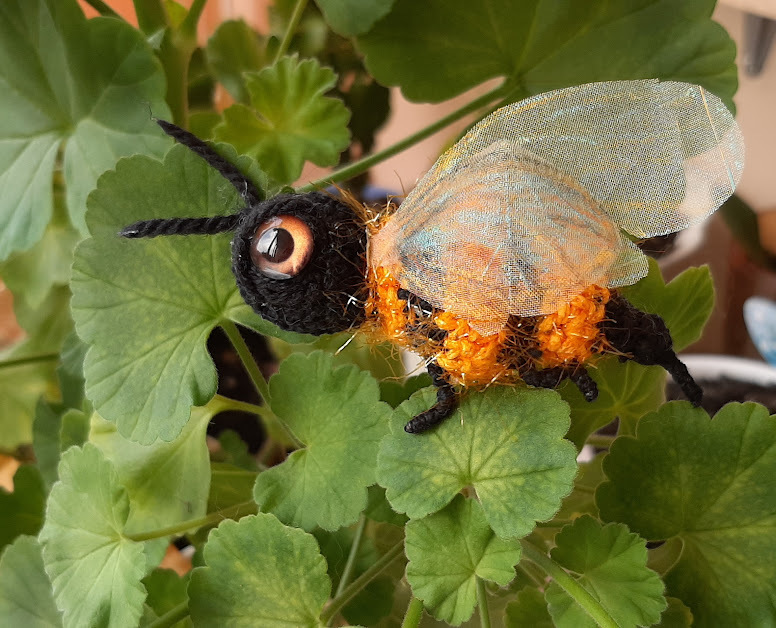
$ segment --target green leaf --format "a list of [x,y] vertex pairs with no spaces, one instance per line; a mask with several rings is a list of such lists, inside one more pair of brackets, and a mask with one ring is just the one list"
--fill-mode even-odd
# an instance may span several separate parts
[[7,626],[23,626],[27,628],[59,628],[63,626],[61,615],[55,605],[50,582],[45,572],[41,555],[41,548],[36,538],[21,536],[0,555],[0,615]]
[[[253,488],[255,484],[257,473],[225,463],[211,463],[211,476],[207,510],[211,512],[222,510],[238,504],[249,502],[253,499]],[[246,510],[245,514],[254,514],[256,511],[255,506],[252,511]]]
[[26,251],[13,253],[7,260],[0,265],[0,275],[16,299],[22,299],[32,308],[38,308],[55,285],[68,284],[74,249],[81,237],[77,230],[71,225],[66,213],[63,190],[55,188],[54,197],[53,218],[43,232],[42,239]]
[[559,390],[564,400],[568,402],[571,408],[571,426],[566,436],[581,450],[589,435],[618,418],[620,421],[619,432],[628,434],[633,432],[637,421],[645,414],[658,408],[665,400],[665,390],[666,371],[660,366],[644,366],[631,361],[621,363],[616,356],[609,356],[599,361],[588,371],[597,384],[599,393],[598,398],[593,402],[586,401],[578,388],[570,383],[564,383]]
[[45,522],[39,538],[43,546],[43,562],[52,583],[57,606],[64,610],[64,626],[117,626],[136,625],[141,615],[146,592],[140,581],[144,574],[146,562],[142,544],[130,541],[122,534],[130,511],[127,492],[120,486],[118,476],[113,466],[95,446],[87,443],[83,448],[72,448],[63,454],[59,469],[60,480],[51,488]]
[[230,143],[240,152],[254,157],[268,174],[279,183],[291,183],[299,177],[304,162],[308,160],[320,166],[335,165],[340,154],[350,142],[347,124],[350,115],[342,101],[323,95],[336,84],[336,77],[332,70],[322,67],[313,59],[300,61],[295,57],[284,57],[275,64],[258,72],[244,75],[252,107],[237,103],[224,111],[224,121],[214,129],[216,139]]
[[604,462],[604,470],[609,480],[598,488],[596,498],[603,519],[621,521],[648,540],[680,539],[685,546],[681,556],[665,578],[669,594],[682,600],[692,611],[696,626],[732,626],[776,624],[776,580],[773,569],[776,559],[776,484],[772,481],[776,471],[776,421],[764,407],[754,404],[728,404],[710,421],[705,412],[684,402],[673,402],[639,420],[635,437],[617,438]]
[[693,616],[690,610],[681,600],[671,597],[667,598],[668,606],[661,616],[661,619],[658,628],[689,628],[693,623]]
[[700,338],[704,327],[713,309],[715,299],[713,282],[708,266],[687,269],[666,285],[655,260],[650,259],[650,271],[648,275],[632,286],[623,289],[623,294],[633,305],[644,311],[660,315],[668,327],[674,344],[674,349],[679,352]]
[[26,331],[27,337],[24,342],[24,353],[30,354],[56,353],[60,351],[65,339],[73,331],[73,324],[69,310],[71,293],[67,286],[55,286],[47,294],[42,302],[36,306],[31,305],[23,298],[16,299],[14,303],[14,312],[19,325]]
[[[43,360],[15,363],[10,366],[0,365],[0,451],[14,451],[19,445],[32,443],[32,426],[38,401],[45,393],[54,391],[54,361]],[[27,350],[28,342],[23,341],[8,351],[0,354],[0,361],[15,361],[38,353],[33,347],[31,352]]]
[[37,405],[33,425],[33,436],[32,441],[35,458],[43,480],[47,489],[58,479],[57,468],[60,458],[60,432],[62,416],[66,410],[59,404],[52,404],[40,398]]
[[397,0],[390,14],[357,41],[371,74],[383,85],[400,85],[405,96],[414,101],[437,102],[454,96],[493,77],[505,77],[509,85],[521,86],[517,98],[562,87],[604,80],[659,78],[699,83],[730,104],[737,85],[734,44],[723,28],[711,20],[713,0],[690,0],[680,4],[670,0],[627,0],[616,3],[575,3],[561,7],[553,0],[531,0],[516,5],[510,0],[488,0],[476,4],[463,0],[430,0],[421,4],[411,0]]
[[520,543],[497,538],[490,527],[478,501],[457,495],[445,509],[422,519],[407,523],[405,546],[408,559],[407,576],[414,595],[424,601],[424,605],[439,619],[457,625],[470,618],[475,608],[477,577],[504,586],[515,577],[514,565],[519,562],[521,554]]
[[505,611],[505,628],[556,628],[554,624],[548,610],[544,596],[537,588],[527,587],[518,593],[515,599],[507,604]]
[[473,392],[464,398],[458,411],[435,430],[419,436],[404,433],[403,426],[409,419],[432,406],[436,397],[434,389],[425,389],[400,406],[391,418],[391,433],[382,442],[378,459],[378,483],[386,488],[388,499],[395,510],[406,513],[411,519],[421,518],[446,506],[460,490],[471,485],[476,492],[490,526],[500,537],[519,537],[530,533],[537,520],[548,520],[559,508],[561,499],[570,492],[576,469],[574,446],[562,438],[568,427],[568,408],[553,391],[516,389],[511,387],[493,387],[483,392]]
[[[175,571],[168,569],[156,569],[143,579],[143,584],[148,592],[146,603],[157,617],[160,617],[180,604],[188,601],[187,588],[189,581],[188,574],[182,578]],[[183,623],[179,622],[174,625],[180,628],[193,625],[188,617]]]
[[180,434],[172,442],[158,441],[147,447],[126,439],[119,434],[115,424],[106,421],[96,414],[92,417],[90,441],[99,448],[104,456],[114,467],[122,487],[127,492],[132,508],[124,529],[130,534],[174,525],[187,520],[203,517],[206,513],[210,474],[209,455],[205,439],[207,426],[214,413],[208,408],[194,408],[190,419]]
[[326,572],[326,562],[320,554],[315,539],[301,530],[284,526],[273,515],[259,514],[245,517],[238,522],[227,521],[211,532],[204,551],[206,567],[198,567],[193,571],[189,588],[191,617],[196,625],[228,628],[239,626],[260,626],[268,628],[295,626],[319,627],[318,617],[330,594],[331,584]]
[[362,34],[368,32],[375,22],[389,13],[395,0],[315,0],[321,10],[327,22],[335,32],[346,37]]
[[188,420],[192,405],[205,405],[216,393],[216,372],[206,349],[207,336],[219,321],[229,319],[269,333],[275,327],[262,322],[240,298],[230,267],[229,235],[131,240],[116,237],[119,229],[139,219],[180,216],[203,216],[227,214],[241,207],[236,190],[202,160],[182,146],[175,146],[161,163],[141,155],[120,161],[115,170],[105,174],[90,199],[89,226],[93,237],[78,245],[73,271],[73,315],[80,338],[90,346],[84,365],[87,395],[101,416],[116,423],[122,435],[147,445],[156,439],[173,440]]
[[87,347],[78,337],[74,330],[64,340],[60,356],[60,364],[57,368],[57,374],[59,381],[63,404],[67,407],[81,409],[84,398],[84,388],[83,365]]
[[21,535],[36,535],[42,525],[46,496],[44,484],[40,471],[33,465],[22,465],[17,470],[13,479],[14,489],[11,494],[0,486],[0,544],[0,551]]
[[352,113],[349,127],[353,135],[353,140],[359,142],[361,151],[365,154],[373,151],[376,131],[387,121],[390,111],[390,90],[376,82],[369,75],[357,73],[347,91],[342,94],[345,104]]
[[[552,558],[563,567],[579,575],[578,581],[592,596],[598,600],[612,618],[621,626],[647,626],[658,622],[667,604],[663,595],[664,586],[658,575],[646,567],[647,552],[644,540],[621,524],[612,523],[605,526],[586,514],[564,528],[554,539],[557,545],[551,552]],[[553,582],[546,593],[550,613],[558,628],[581,628],[585,626],[595,627],[597,623],[559,586]]]
[[368,493],[368,503],[364,512],[365,516],[374,521],[386,523],[397,526],[403,526],[409,520],[406,516],[393,510],[386,498],[385,489],[377,485],[369,486]]
[[0,128],[0,259],[5,259],[12,251],[28,249],[41,238],[52,214],[52,178],[58,151],[62,148],[67,207],[73,224],[83,232],[87,194],[93,189],[100,174],[113,166],[119,157],[135,153],[160,155],[169,143],[150,120],[149,107],[157,116],[166,117],[170,114],[165,102],[165,79],[160,65],[139,32],[123,21],[104,18],[86,20],[74,0],[7,0],[0,5],[0,108],[4,113]]
[[390,380],[380,381],[381,399],[395,408],[405,401],[414,393],[423,388],[430,386],[432,382],[430,376],[426,373],[410,377],[402,381]]
[[354,523],[367,504],[367,487],[374,483],[375,464],[379,442],[388,429],[389,406],[379,401],[379,391],[376,381],[366,373],[353,366],[334,368],[332,355],[322,352],[307,355],[293,354],[282,363],[278,373],[270,379],[271,408],[304,447],[292,453],[284,462],[261,473],[256,482],[254,497],[262,510],[274,513],[281,521],[308,530],[316,526],[331,530]]
[[560,519],[572,519],[584,514],[588,514],[597,517],[598,511],[594,501],[595,489],[605,478],[602,468],[602,463],[605,453],[601,452],[591,461],[579,464],[579,472],[574,482],[574,490],[564,499],[560,509],[556,516]]
[[245,103],[250,100],[243,73],[247,71],[256,71],[266,65],[265,48],[262,36],[242,20],[229,20],[221,23],[212,36],[208,39],[206,50],[208,62],[216,78],[237,102]]

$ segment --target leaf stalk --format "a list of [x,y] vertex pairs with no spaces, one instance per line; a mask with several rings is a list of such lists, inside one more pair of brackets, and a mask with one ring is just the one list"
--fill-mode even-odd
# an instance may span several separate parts
[[146,624],[146,628],[168,628],[189,615],[188,599],[177,606],[171,609],[150,623]]
[[297,1],[283,37],[273,60],[273,64],[277,63],[281,57],[285,54],[289,47],[305,9],[307,4],[307,0],[297,0]]
[[222,510],[214,512],[200,518],[184,521],[180,523],[142,533],[132,534],[124,534],[125,538],[137,542],[142,542],[155,539],[168,537],[182,534],[190,530],[200,528],[226,519],[230,519],[239,514],[243,509],[255,507],[255,502],[251,501],[243,502]]
[[402,623],[401,628],[418,628],[422,619],[423,607],[423,601],[413,596],[410,601]]
[[476,596],[481,628],[490,628],[491,626],[488,604],[487,597],[487,592],[485,586],[485,582],[481,577],[476,577]]

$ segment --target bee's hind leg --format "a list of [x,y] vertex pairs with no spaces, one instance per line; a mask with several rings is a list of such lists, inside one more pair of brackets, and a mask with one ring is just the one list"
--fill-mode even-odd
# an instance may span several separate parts
[[428,366],[428,371],[436,388],[437,394],[437,402],[428,410],[416,416],[405,425],[404,429],[407,433],[416,434],[424,432],[436,426],[452,415],[458,406],[458,394],[445,376],[444,370],[433,361]]
[[660,316],[640,311],[621,296],[609,301],[606,306],[606,320],[599,324],[606,338],[613,348],[625,354],[621,359],[631,359],[642,365],[659,365],[668,372],[692,404],[698,406],[702,402],[703,391],[694,380],[683,363],[679,360],[673,349],[673,343],[669,330]]
[[521,376],[523,381],[530,386],[553,389],[560,385],[564,379],[569,379],[575,384],[582,394],[587,402],[591,402],[596,400],[598,396],[598,389],[596,383],[583,366],[575,364],[568,367],[561,366],[529,371]]

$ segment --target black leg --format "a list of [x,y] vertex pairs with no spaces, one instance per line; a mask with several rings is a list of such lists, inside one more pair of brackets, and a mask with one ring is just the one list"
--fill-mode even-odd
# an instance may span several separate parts
[[452,415],[458,405],[458,395],[453,387],[446,378],[444,370],[433,362],[428,365],[428,371],[432,378],[432,382],[437,388],[437,402],[428,410],[416,416],[405,425],[404,430],[408,433],[417,434],[428,430],[436,426]]
[[570,379],[577,387],[583,395],[586,401],[591,402],[596,400],[598,396],[598,391],[596,383],[590,376],[585,368],[577,364],[573,364],[566,367],[561,366],[530,371],[522,375],[523,381],[530,386],[553,389],[558,387],[564,379]]
[[669,330],[660,316],[640,311],[622,297],[616,297],[606,304],[606,318],[600,326],[606,338],[613,348],[627,355],[627,359],[631,359],[642,365],[659,365],[667,370],[693,405],[698,406],[702,402],[703,391],[694,380],[683,363],[678,358],[673,349],[673,344]]

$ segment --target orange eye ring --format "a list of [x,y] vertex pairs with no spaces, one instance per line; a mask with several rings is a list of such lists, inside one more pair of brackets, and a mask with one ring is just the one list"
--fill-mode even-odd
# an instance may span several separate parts
[[258,228],[251,242],[250,251],[251,258],[254,264],[261,273],[270,278],[280,280],[291,279],[300,273],[310,260],[314,247],[314,240],[311,230],[305,222],[293,216],[285,215],[278,215],[262,223]]

